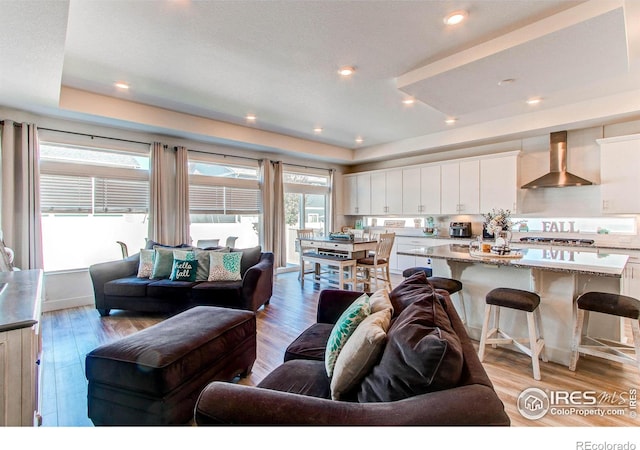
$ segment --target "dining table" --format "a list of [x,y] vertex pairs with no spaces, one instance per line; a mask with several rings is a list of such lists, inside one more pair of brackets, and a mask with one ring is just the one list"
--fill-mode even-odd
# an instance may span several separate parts
[[[336,285],[341,289],[350,287],[355,290],[357,281],[356,274],[356,265],[357,259],[364,257],[371,251],[376,250],[378,239],[364,237],[351,239],[339,238],[333,238],[326,236],[315,236],[310,238],[299,238],[300,249],[303,249],[300,281],[303,288],[304,286],[305,274],[304,267],[306,263],[314,264],[315,269],[313,273],[314,281],[319,282],[323,280]],[[322,266],[326,266],[329,270],[324,273],[320,270]]]

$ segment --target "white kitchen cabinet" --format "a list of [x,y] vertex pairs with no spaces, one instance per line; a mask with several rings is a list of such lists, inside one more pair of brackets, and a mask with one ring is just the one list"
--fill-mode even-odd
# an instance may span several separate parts
[[363,174],[351,175],[344,176],[344,211],[344,215],[356,215],[371,214],[371,177],[370,173],[361,173]]
[[402,214],[402,191],[403,185],[401,181],[402,177],[402,169],[371,173],[370,186],[371,184],[371,214],[375,215]]
[[402,213],[407,215],[428,214],[440,214],[441,210],[441,180],[440,165],[429,165],[429,166],[406,168],[402,170]]
[[480,214],[479,190],[480,180],[480,162],[476,159],[446,163],[441,165],[441,214]]
[[480,212],[486,213],[495,208],[509,210],[513,212],[517,212],[517,194],[518,190],[517,179],[518,158],[517,151],[503,156],[480,159]]
[[632,213],[640,213],[640,172],[640,134],[601,139],[596,140],[600,146],[600,158],[601,180],[600,190],[601,194],[601,212],[609,214]]

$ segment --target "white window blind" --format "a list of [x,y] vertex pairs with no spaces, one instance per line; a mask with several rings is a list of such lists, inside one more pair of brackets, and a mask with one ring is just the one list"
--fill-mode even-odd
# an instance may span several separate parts
[[136,180],[124,180],[93,177],[52,175],[41,174],[41,211],[45,213],[70,213],[93,214],[118,213],[148,213],[149,186],[148,181]]
[[260,191],[257,189],[246,189],[223,186],[201,185],[190,185],[189,192],[189,197],[190,212],[197,214],[260,214]]

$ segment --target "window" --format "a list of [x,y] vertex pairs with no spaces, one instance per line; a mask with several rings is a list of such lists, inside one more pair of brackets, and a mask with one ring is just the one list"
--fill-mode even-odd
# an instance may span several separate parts
[[234,247],[243,248],[259,245],[259,234],[261,215],[261,198],[258,182],[258,167],[256,162],[238,161],[240,162],[217,161],[214,156],[193,152],[189,153],[189,184],[190,234],[194,243],[203,239],[219,239],[220,244],[224,245],[228,237],[237,237]]
[[46,142],[42,142],[40,148],[40,194],[43,236],[44,267],[46,271],[52,271],[85,268],[94,263],[117,259],[122,255],[117,241],[125,242],[129,248],[136,250],[144,246],[147,228],[149,189],[149,151],[127,151],[104,148],[95,148]]
[[326,223],[327,214],[329,203],[329,176],[328,171],[324,170],[293,167],[288,168],[285,166],[284,176],[285,202],[285,218],[287,230],[286,252],[288,266],[297,267],[299,263],[299,256],[296,252],[295,242],[297,235],[296,230],[303,228],[313,229],[315,234],[321,236],[327,234]]

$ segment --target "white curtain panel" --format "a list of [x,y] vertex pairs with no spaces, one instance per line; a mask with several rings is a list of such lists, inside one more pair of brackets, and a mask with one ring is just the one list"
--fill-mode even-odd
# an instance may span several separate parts
[[262,243],[263,251],[273,251],[273,223],[272,200],[273,171],[272,168],[271,161],[267,159],[263,159],[259,161],[260,189],[261,193],[262,213],[263,217],[261,229]]
[[175,216],[176,208],[174,181],[176,177],[175,157],[173,149],[168,149],[166,145],[155,141],[151,146],[150,167],[150,192],[149,215],[149,238],[166,245],[176,245],[181,243],[176,228]]
[[281,161],[272,162],[273,168],[273,196],[272,200],[273,208],[273,242],[275,267],[286,267],[286,231],[285,218],[284,195],[284,184],[283,165]]
[[191,243],[190,230],[189,201],[189,185],[188,162],[188,148],[179,145],[176,149],[176,206],[175,227],[177,234],[177,240],[181,243]]
[[29,123],[16,124],[9,120],[4,120],[2,127],[2,135],[0,146],[2,170],[1,191],[1,214],[2,236],[6,246],[12,249],[15,253],[14,266],[23,269],[43,269],[41,217],[40,210],[39,144],[37,126]]
[[326,235],[330,232],[337,231],[335,227],[337,206],[337,194],[335,186],[335,169],[330,169],[329,186],[330,191],[329,208],[329,219],[327,225],[328,227]]
[[262,210],[263,214],[262,229],[263,251],[274,252],[274,267],[286,267],[286,250],[284,247],[286,242],[285,229],[284,202],[283,167],[282,163],[279,161],[274,162],[266,159],[260,160],[260,179],[262,198]]

